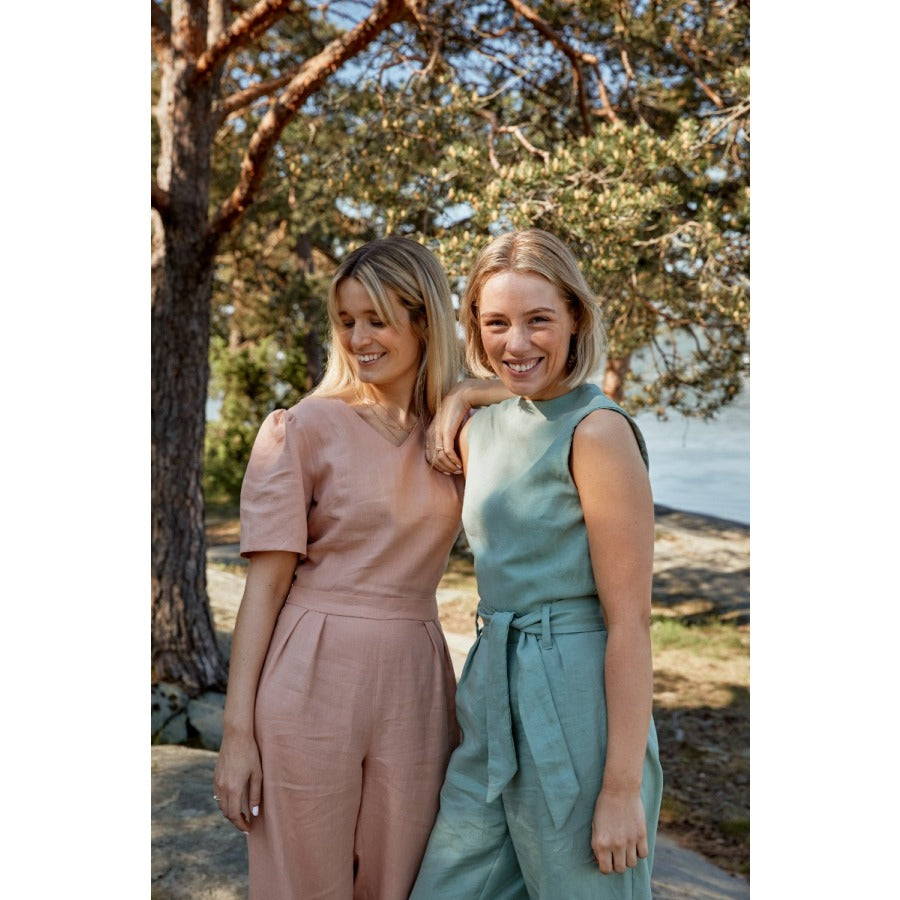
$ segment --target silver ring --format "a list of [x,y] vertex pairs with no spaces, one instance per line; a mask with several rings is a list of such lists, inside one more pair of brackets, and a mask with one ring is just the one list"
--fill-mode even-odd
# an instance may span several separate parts
[[445,449],[441,446],[435,446],[434,448],[435,452],[443,452],[444,450]]
[[217,795],[214,794],[213,797],[214,800],[217,801],[220,799]]

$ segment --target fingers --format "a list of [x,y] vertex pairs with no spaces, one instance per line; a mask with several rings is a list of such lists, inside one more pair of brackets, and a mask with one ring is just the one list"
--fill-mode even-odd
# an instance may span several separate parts
[[469,408],[467,404],[457,408],[452,401],[447,403],[436,420],[430,423],[425,434],[426,459],[435,469],[445,474],[454,475],[462,473],[462,464],[455,450],[456,436]]
[[435,455],[433,467],[446,474],[455,475],[462,473],[462,467],[458,457],[454,451],[441,446],[435,448]]
[[[626,868],[634,868],[637,864],[638,858],[636,845],[629,845],[626,849],[624,864],[622,869],[616,869],[616,871],[625,871]],[[615,867],[615,860],[614,862],[614,869]]]
[[637,839],[623,842],[617,842],[611,839],[592,839],[592,850],[599,869],[602,874],[623,873],[629,869],[637,866],[639,859],[647,858],[649,851],[648,841],[645,835]]
[[262,780],[261,773],[254,772],[251,777],[248,790],[248,802],[250,817],[257,817],[260,811],[262,788]]
[[613,871],[613,858],[611,853],[607,852],[595,853],[595,856],[599,869],[602,874],[611,874]]
[[219,808],[222,813],[236,828],[244,833],[249,832],[249,825],[247,820],[242,816],[241,809],[241,794],[233,792],[227,792],[220,793],[217,792],[216,801]]
[[255,776],[251,778],[250,785],[242,791],[231,790],[220,785],[216,786],[213,797],[220,811],[236,828],[244,833],[248,833],[252,817],[259,815],[260,805],[261,780]]
[[426,439],[426,459],[431,466],[442,473],[452,475],[461,474],[462,470],[461,462],[453,449],[452,444],[446,445],[441,443],[441,437],[429,435]]
[[626,847],[619,847],[614,851],[606,850],[594,853],[599,870],[603,874],[610,874],[614,872],[620,874],[637,865],[639,859],[647,858],[647,853],[640,854],[637,845],[633,844]]
[[649,857],[649,843],[645,834],[637,843],[637,858],[642,859]]
[[452,434],[444,434],[439,445],[442,450],[441,454],[452,474],[462,474],[462,464],[454,448],[456,431]]

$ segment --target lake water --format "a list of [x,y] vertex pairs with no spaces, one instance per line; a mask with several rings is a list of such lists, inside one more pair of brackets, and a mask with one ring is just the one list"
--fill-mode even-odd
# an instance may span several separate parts
[[652,412],[642,412],[635,417],[647,443],[650,462],[650,476],[655,503],[682,510],[707,514],[748,524],[750,520],[749,484],[750,480],[750,404],[748,383],[743,391],[711,421],[688,419],[678,414],[670,414],[669,421],[659,421]]

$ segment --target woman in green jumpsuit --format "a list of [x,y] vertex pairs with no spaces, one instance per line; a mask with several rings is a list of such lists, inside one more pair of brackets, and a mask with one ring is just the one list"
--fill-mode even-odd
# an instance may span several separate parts
[[[455,703],[464,739],[451,758],[441,796],[441,808],[410,900],[536,898],[543,900],[644,900],[650,898],[653,851],[662,791],[662,775],[652,714],[652,669],[649,630],[653,543],[653,509],[643,437],[629,416],[588,380],[602,360],[603,338],[596,301],[566,245],[544,231],[532,230],[501,235],[483,249],[470,275],[461,311],[470,367],[476,375],[496,374],[514,397],[476,412],[460,431],[459,447],[466,478],[463,523],[474,554],[479,593],[479,633],[460,679]],[[456,455],[443,449],[443,465],[453,468]]]

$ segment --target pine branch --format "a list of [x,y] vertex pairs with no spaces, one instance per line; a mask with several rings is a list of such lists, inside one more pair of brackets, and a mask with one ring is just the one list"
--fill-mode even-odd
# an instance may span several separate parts
[[402,0],[379,0],[369,15],[352,29],[328,44],[319,54],[305,61],[277,101],[273,103],[250,139],[241,167],[238,183],[217,211],[209,226],[208,237],[213,242],[230,229],[252,202],[260,186],[267,162],[283,130],[307,99],[343,64],[357,55],[391,25],[406,16],[406,6]]
[[595,55],[576,50],[544,19],[536,12],[520,0],[504,0],[512,9],[532,24],[538,32],[569,59],[573,76],[584,133],[588,137],[592,132],[592,124],[582,72],[581,65],[597,66],[598,61]]
[[475,113],[486,120],[489,124],[488,147],[490,165],[495,171],[499,172],[501,168],[495,152],[495,134],[510,134],[530,153],[541,158],[544,164],[548,164],[550,156],[549,152],[539,149],[529,142],[518,125],[508,125],[502,126],[498,124],[497,117],[493,111],[485,109],[476,109]]
[[696,84],[717,108],[721,109],[724,105],[723,101],[719,95],[712,89],[708,83],[701,75],[699,68],[690,58],[682,47],[678,46],[673,43],[672,48],[677,57],[681,60],[690,71]]
[[228,54],[245,45],[267,29],[287,12],[291,0],[260,0],[254,6],[233,22],[229,28],[199,57],[194,73],[196,79],[206,78]]
[[288,84],[298,74],[299,68],[283,75],[254,85],[244,90],[235,93],[226,98],[220,105],[217,111],[222,120],[235,113],[244,109],[261,97],[268,95]]

